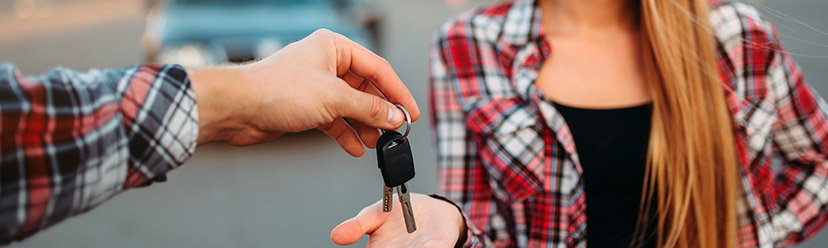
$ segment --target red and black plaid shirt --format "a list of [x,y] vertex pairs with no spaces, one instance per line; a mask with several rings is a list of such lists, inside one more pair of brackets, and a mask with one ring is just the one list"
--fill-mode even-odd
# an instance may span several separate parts
[[198,129],[195,96],[185,71],[181,66],[140,66],[115,70],[93,70],[83,74],[60,68],[38,77],[25,77],[10,64],[0,64],[0,245],[22,239],[72,216],[86,212],[124,190],[165,180],[165,174],[180,165],[190,157],[197,145]]
[[[467,218],[471,235],[466,246],[523,247],[585,247],[588,228],[586,224],[584,184],[572,134],[561,115],[533,84],[545,57],[552,56],[550,46],[542,37],[541,12],[534,0],[515,0],[472,10],[446,23],[436,34],[430,57],[432,118],[436,134],[439,188],[447,196],[460,205]],[[799,68],[783,48],[775,28],[760,16],[756,8],[742,3],[715,3],[709,16],[719,44],[718,63],[728,106],[738,127],[736,144],[740,155],[743,188],[738,203],[738,242],[741,247],[771,247],[795,244],[813,235],[825,224],[828,217],[828,164],[825,159],[828,152],[828,107],[805,82]],[[780,171],[775,172],[770,168],[773,155],[779,155],[783,161]]]

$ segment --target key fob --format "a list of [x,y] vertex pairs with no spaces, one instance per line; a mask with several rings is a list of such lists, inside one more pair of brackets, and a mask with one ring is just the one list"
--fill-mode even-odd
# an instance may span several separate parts
[[389,187],[396,187],[411,180],[415,175],[413,159],[410,146],[408,139],[402,139],[402,135],[398,132],[394,131],[387,131],[382,134],[378,140],[377,146],[378,166],[382,174],[385,185]]

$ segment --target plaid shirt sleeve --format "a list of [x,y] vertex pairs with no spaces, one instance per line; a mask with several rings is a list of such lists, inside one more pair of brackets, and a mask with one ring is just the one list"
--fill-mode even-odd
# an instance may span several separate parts
[[443,42],[447,42],[447,38],[443,36],[445,30],[441,30],[435,35],[430,51],[430,109],[433,131],[434,129],[437,154],[438,174],[438,185],[440,192],[459,206],[467,224],[467,239],[463,247],[492,247],[491,242],[485,240],[484,232],[476,227],[468,216],[470,203],[474,200],[477,204],[481,203],[495,205],[494,199],[486,181],[484,173],[481,168],[472,165],[477,150],[467,134],[465,117],[458,93],[446,66],[446,58],[442,53]]
[[84,73],[58,68],[38,77],[24,77],[12,64],[0,64],[0,160],[0,244],[7,244],[14,240],[20,240],[72,216],[84,213],[126,189],[148,185],[154,181],[164,181],[167,172],[179,166],[191,156],[197,144],[198,128],[195,96],[183,67],[173,65],[159,66],[148,65],[112,70],[94,70]]
[[828,106],[805,81],[800,68],[780,43],[780,37],[773,25],[765,21],[763,29],[773,41],[771,43],[773,52],[769,61],[766,78],[769,92],[772,96],[776,112],[776,120],[771,129],[774,144],[782,154],[784,161],[781,171],[777,173],[774,183],[777,199],[777,211],[772,217],[774,243],[785,246],[798,243],[817,233],[828,220],[828,163],[825,158],[828,153]]

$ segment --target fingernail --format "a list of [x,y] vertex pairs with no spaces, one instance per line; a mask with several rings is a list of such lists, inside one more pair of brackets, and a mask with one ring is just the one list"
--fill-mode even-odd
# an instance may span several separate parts
[[401,124],[401,123],[403,119],[403,114],[401,110],[395,106],[391,105],[393,106],[389,106],[388,119],[389,123],[393,124],[391,125],[396,125]]

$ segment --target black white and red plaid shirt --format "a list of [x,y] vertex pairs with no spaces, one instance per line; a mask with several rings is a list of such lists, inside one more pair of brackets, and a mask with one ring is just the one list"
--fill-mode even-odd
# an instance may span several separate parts
[[194,94],[184,69],[179,66],[140,66],[115,70],[93,70],[83,74],[60,68],[37,77],[25,77],[10,64],[0,64],[0,160],[0,245],[22,239],[72,216],[86,212],[122,191],[165,179],[165,174],[187,160],[195,150],[198,134],[197,111]]
[[[572,134],[562,116],[533,84],[544,59],[553,55],[551,47],[543,38],[541,12],[534,0],[517,0],[479,8],[462,14],[441,27],[435,38],[430,56],[432,121],[436,132],[439,189],[460,206],[467,217],[470,233],[466,247],[586,247],[587,237],[584,184]],[[742,167],[742,188],[738,205],[738,242],[741,247],[774,247],[795,244],[818,232],[828,217],[828,164],[825,159],[828,152],[828,107],[805,82],[798,66],[782,47],[776,29],[761,17],[754,7],[738,2],[714,3],[710,15],[712,26],[719,44],[718,64],[727,102],[737,129],[737,146]],[[783,161],[779,171],[772,171],[771,162],[773,155],[779,155]]]

